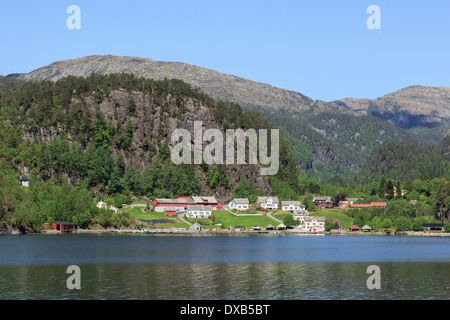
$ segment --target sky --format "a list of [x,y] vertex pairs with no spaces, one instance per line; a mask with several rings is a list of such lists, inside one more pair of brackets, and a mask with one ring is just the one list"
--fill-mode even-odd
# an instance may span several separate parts
[[[187,63],[302,93],[310,98],[328,101],[348,97],[373,99],[411,85],[436,86],[450,86],[450,1],[444,0],[415,1],[391,0],[318,0],[314,1],[216,0],[130,0],[126,1],[82,0],[29,1],[18,0],[0,2],[0,75],[29,72],[57,61],[92,55],[108,54]],[[69,5],[79,6],[80,29],[68,29],[67,20],[73,21],[73,11],[67,12]],[[370,5],[376,5],[380,10],[379,29],[368,29],[367,20],[372,21],[374,11],[366,12]]]

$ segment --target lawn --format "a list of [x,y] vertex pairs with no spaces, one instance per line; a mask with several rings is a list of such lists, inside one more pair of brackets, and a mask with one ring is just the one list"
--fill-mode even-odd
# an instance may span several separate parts
[[353,218],[346,216],[344,211],[343,210],[343,209],[338,208],[334,208],[332,209],[323,209],[311,212],[310,212],[309,216],[319,216],[330,217],[334,220],[336,219],[340,221],[342,224],[344,229],[348,229],[354,224],[353,219]]
[[129,209],[123,208],[122,210],[125,212],[129,212],[134,218],[144,220],[163,219],[167,219],[175,221],[177,223],[171,224],[158,224],[150,225],[147,227],[156,228],[160,227],[179,228],[186,228],[190,227],[186,224],[182,222],[175,217],[172,217],[166,216],[164,212],[158,212],[150,211],[142,212],[142,208],[138,207],[133,207],[135,208]]
[[277,211],[273,213],[272,212],[272,216],[282,221],[283,221],[285,217],[290,216],[292,217],[292,213],[284,211],[279,211],[281,210]]
[[240,226],[246,226],[246,229],[249,229],[256,225],[263,228],[270,224],[274,225],[276,227],[278,223],[274,220],[265,216],[242,216],[238,217],[225,210],[221,211],[213,211],[212,214],[217,218],[215,219],[223,224],[222,228],[228,229],[229,227]]

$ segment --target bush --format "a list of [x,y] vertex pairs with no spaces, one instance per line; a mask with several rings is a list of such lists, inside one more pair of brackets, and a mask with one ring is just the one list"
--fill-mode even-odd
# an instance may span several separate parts
[[444,232],[446,233],[450,233],[450,224],[447,220],[444,224]]

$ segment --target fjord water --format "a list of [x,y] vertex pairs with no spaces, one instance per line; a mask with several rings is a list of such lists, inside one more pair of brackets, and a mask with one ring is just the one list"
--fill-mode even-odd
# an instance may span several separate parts
[[[450,291],[450,238],[430,237],[328,236],[266,235],[202,235],[184,236],[103,234],[99,235],[76,234],[72,235],[44,235],[0,236],[0,299],[215,299],[280,299],[298,300],[324,299],[329,300],[360,299],[447,299]],[[81,270],[81,290],[68,290],[66,283],[69,276],[66,272],[69,265],[78,265]],[[369,265],[378,265],[381,271],[381,289],[368,289],[366,282],[371,275],[366,272]]]

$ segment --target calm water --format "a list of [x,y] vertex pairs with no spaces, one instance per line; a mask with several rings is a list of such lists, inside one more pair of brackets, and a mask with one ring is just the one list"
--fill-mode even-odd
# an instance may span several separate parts
[[[94,235],[26,235],[22,236],[0,236],[0,299],[215,299],[287,299],[291,300],[332,299],[448,299],[450,288],[450,238],[390,237],[364,236],[282,236],[278,235],[240,236],[222,235],[218,236]],[[65,272],[69,265],[78,265],[81,269],[81,290],[69,290],[65,283],[70,275]],[[366,283],[369,276],[366,272],[369,265],[378,265],[381,270],[381,289],[368,290]]]

